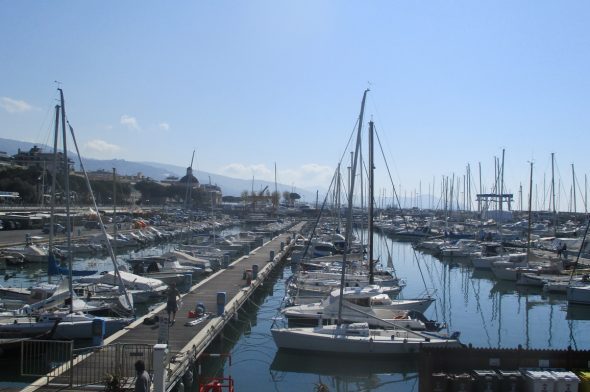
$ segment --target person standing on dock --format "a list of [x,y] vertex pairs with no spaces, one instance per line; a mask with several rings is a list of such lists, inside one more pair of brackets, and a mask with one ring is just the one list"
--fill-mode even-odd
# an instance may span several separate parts
[[[169,285],[167,296],[167,303],[166,310],[168,314],[169,323],[172,324],[175,322],[175,316],[178,309],[177,297],[180,301],[181,297],[180,293],[178,290],[174,282]],[[172,319],[170,317],[172,312]]]
[[145,364],[143,360],[139,360],[135,362],[135,369],[137,374],[136,377],[135,388],[135,392],[150,392],[150,386],[151,382],[150,377],[148,373],[145,369]]

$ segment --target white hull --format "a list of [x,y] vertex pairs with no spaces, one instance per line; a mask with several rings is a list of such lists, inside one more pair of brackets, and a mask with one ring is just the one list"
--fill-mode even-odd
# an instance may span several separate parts
[[568,303],[577,304],[590,305],[590,287],[589,283],[584,285],[576,286],[572,286],[567,289],[567,297]]
[[371,355],[389,355],[410,354],[419,352],[422,347],[461,347],[460,341],[453,339],[443,339],[422,333],[400,330],[360,330],[358,334],[354,334],[354,329],[349,326],[328,326],[321,328],[287,328],[271,329],[274,341],[279,349],[288,349],[340,354]]
[[[25,319],[20,320],[15,323],[4,324],[0,324],[0,335],[4,335],[28,337],[37,336],[42,334],[52,329],[55,322],[54,320],[36,322]],[[57,326],[51,339],[66,340],[83,340],[92,338],[92,319],[78,321],[61,321]],[[106,337],[118,331],[130,323],[132,319],[123,319],[103,318],[106,322]]]

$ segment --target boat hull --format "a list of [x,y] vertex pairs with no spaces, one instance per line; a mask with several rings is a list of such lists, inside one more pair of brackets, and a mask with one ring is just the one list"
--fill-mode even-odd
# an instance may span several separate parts
[[338,354],[371,355],[397,355],[418,353],[422,347],[460,347],[461,345],[457,340],[433,338],[428,340],[424,338],[412,337],[404,331],[384,331],[389,333],[382,335],[353,336],[338,333],[328,334],[315,333],[313,328],[280,328],[271,330],[272,336],[278,348],[283,349],[309,351]]

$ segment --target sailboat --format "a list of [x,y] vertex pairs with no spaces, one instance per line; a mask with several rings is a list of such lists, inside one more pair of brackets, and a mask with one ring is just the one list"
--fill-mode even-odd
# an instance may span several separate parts
[[[407,354],[419,352],[421,347],[460,347],[462,343],[458,342],[458,334],[448,336],[436,333],[414,331],[392,324],[390,329],[370,329],[368,322],[346,324],[342,323],[343,301],[339,301],[338,310],[337,325],[321,325],[310,328],[271,328],[271,332],[276,345],[280,349],[287,349],[329,353],[336,354],[375,355],[384,355]],[[352,238],[353,204],[353,198],[354,186],[358,161],[365,103],[368,90],[364,91],[358,125],[356,149],[351,169],[351,177],[348,201],[348,216],[346,224],[346,240],[343,256],[340,291],[340,298],[343,298],[345,277],[347,251]],[[372,136],[374,123],[370,121],[369,142],[369,188],[373,187]],[[372,250],[369,254],[370,271],[372,271]],[[372,207],[369,207],[369,218],[372,222]],[[369,196],[369,205],[372,206],[373,200]],[[370,246],[373,238],[369,238]]]
[[[96,317],[83,312],[90,307],[83,301],[78,301],[74,292],[72,278],[74,274],[72,267],[72,252],[67,251],[68,268],[57,272],[67,272],[67,279],[63,280],[51,297],[36,304],[24,306],[21,311],[26,317],[18,317],[0,325],[0,335],[35,336],[51,328],[54,323],[60,323],[52,337],[59,339],[88,339],[92,337],[92,326]],[[69,184],[69,162],[67,156],[65,103],[62,89],[60,87],[60,105],[56,105],[56,117],[54,147],[57,151],[58,125],[61,112],[61,119],[63,135],[63,142],[66,212],[66,242],[68,250],[71,249],[70,189]],[[116,317],[114,318],[100,318],[105,322],[107,334],[113,333],[131,322],[131,318]],[[119,286],[124,311],[128,313],[133,312],[133,303],[130,296],[126,291],[124,285]],[[50,245],[50,251],[53,245],[53,214],[51,214]],[[109,249],[116,273],[118,270],[117,262],[109,245]],[[98,210],[91,189],[90,184],[86,175],[87,185],[93,200],[95,209]],[[71,125],[70,129],[78,154],[79,152]],[[55,180],[56,176],[54,173],[52,189],[55,189]],[[57,167],[57,160],[54,154],[54,167]],[[54,309],[65,304],[66,308]],[[104,232],[104,226],[101,221],[101,227]],[[54,204],[52,202],[52,213]],[[84,168],[80,160],[84,172]]]

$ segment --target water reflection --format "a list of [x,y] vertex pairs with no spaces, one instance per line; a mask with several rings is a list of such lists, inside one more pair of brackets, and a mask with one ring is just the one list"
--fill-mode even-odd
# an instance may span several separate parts
[[403,390],[412,390],[417,384],[416,362],[415,358],[399,359],[382,359],[343,357],[337,357],[326,355],[312,355],[297,352],[278,350],[270,366],[271,377],[277,381],[284,380],[288,373],[295,373],[315,375],[332,390],[340,391],[345,390],[377,390],[397,384],[409,388]]

